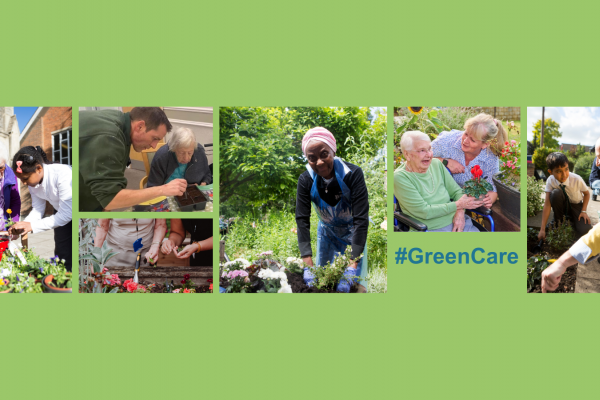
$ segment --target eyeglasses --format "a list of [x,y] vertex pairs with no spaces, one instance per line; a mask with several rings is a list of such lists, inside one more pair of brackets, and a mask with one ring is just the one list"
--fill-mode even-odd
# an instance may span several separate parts
[[430,148],[426,150],[425,149],[417,150],[411,150],[411,152],[417,153],[421,156],[424,156],[428,154],[429,153],[433,153],[433,152],[432,148]]

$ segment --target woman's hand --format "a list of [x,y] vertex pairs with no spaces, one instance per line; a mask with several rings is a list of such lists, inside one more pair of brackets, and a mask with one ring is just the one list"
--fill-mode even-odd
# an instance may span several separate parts
[[450,171],[453,174],[462,173],[466,172],[464,166],[457,161],[452,159],[446,158],[448,160],[448,164],[447,166]]
[[487,208],[491,208],[496,200],[497,200],[498,195],[497,192],[495,192],[491,191],[487,193],[483,200],[483,205]]
[[200,186],[205,186],[208,184],[205,182],[201,182]]
[[181,252],[177,252],[177,250],[175,247],[174,252],[175,256],[180,259],[186,259],[188,258],[197,251],[198,251],[199,247],[196,243],[192,243],[194,244],[187,245]]
[[314,265],[312,260],[312,256],[308,256],[306,257],[302,257],[303,262],[309,266],[313,267]]
[[[156,262],[158,258],[159,245],[158,243],[150,245],[152,246],[150,248],[147,253],[146,251],[145,258],[147,263],[151,263],[152,264],[156,263]],[[149,262],[150,258],[152,258],[154,262]]]
[[24,221],[20,221],[18,222],[17,222],[9,228],[8,232],[12,235],[16,234],[23,235],[32,232],[31,223],[29,222]]
[[453,220],[453,225],[452,232],[462,232],[464,231],[465,223],[465,214],[463,210],[456,212],[454,217]]
[[465,194],[457,201],[456,200],[457,210],[474,209],[479,207],[484,204],[483,201],[476,199]]
[[161,252],[166,255],[170,253],[174,250],[176,246],[175,245],[171,239],[168,239],[162,242]]

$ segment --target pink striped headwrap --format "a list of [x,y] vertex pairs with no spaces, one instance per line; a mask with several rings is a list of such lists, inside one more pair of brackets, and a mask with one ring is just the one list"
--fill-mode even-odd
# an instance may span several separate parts
[[326,144],[331,148],[334,153],[337,151],[337,147],[335,138],[332,133],[325,128],[321,127],[316,127],[309,130],[304,136],[302,140],[302,152],[306,155],[306,148],[308,144],[311,140],[317,140],[322,142]]

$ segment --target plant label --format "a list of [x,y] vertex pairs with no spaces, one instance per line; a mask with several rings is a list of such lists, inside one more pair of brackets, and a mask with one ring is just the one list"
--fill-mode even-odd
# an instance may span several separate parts
[[19,259],[23,265],[27,265],[27,262],[25,258],[20,250],[15,243],[11,241],[8,247],[11,253]]

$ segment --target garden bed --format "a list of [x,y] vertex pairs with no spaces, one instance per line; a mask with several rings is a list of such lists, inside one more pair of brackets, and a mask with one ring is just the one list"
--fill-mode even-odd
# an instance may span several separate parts
[[[557,249],[551,249],[547,243],[548,235],[541,252],[535,253],[533,251],[538,244],[537,235],[540,230],[533,228],[528,228],[527,254],[528,262],[528,280],[530,275],[529,270],[529,262],[535,257],[548,260],[557,259],[575,242],[574,238],[570,240],[563,238],[563,244]],[[562,277],[558,287],[555,291],[548,293],[574,293],[576,284],[578,264],[568,267]],[[540,278],[536,278],[530,290],[528,283],[528,293],[541,293],[541,275]]]

